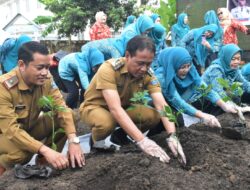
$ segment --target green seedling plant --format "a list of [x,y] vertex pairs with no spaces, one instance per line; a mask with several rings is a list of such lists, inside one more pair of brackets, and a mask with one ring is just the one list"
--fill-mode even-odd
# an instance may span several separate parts
[[[132,98],[130,98],[131,107],[130,105],[127,109],[128,111],[130,110],[134,110],[136,107],[136,105],[141,105],[152,108],[152,107],[148,105],[148,99],[145,97],[149,96],[149,94],[147,90],[143,90],[145,91],[141,91],[134,93]],[[139,112],[137,116],[139,119],[139,123],[141,129],[141,117],[142,119],[141,110],[141,106],[139,106]]]
[[55,131],[55,122],[54,118],[58,112],[65,112],[66,110],[67,109],[63,106],[61,106],[57,105],[53,97],[49,96],[42,96],[38,101],[38,106],[43,110],[44,114],[45,115],[46,115],[51,119],[52,123],[52,143],[51,147],[53,150],[57,150],[57,145],[55,143],[55,138],[57,134],[61,133],[65,133],[64,129],[63,128],[59,128],[59,129]]
[[220,78],[216,80],[218,81],[218,83],[222,86],[226,93],[222,98],[225,102],[230,101],[234,102],[232,101],[236,98],[239,98],[240,102],[239,103],[240,106],[241,102],[241,97],[243,94],[242,83],[238,82],[233,82],[231,86],[229,82],[229,81],[225,79],[221,78]]
[[[162,110],[161,111],[157,110],[149,105],[148,104],[148,100],[146,97],[149,95],[147,90],[145,90],[141,92],[136,92],[130,100],[130,101],[132,105],[126,110],[131,110],[135,109],[135,105],[137,104],[145,106],[158,112],[162,117],[166,117],[168,118],[170,122],[174,122],[176,125],[177,126],[176,130],[176,136],[178,139],[178,130],[179,124],[177,119],[179,115],[180,114],[184,112],[181,110],[176,113],[172,111],[171,107],[169,106],[164,106]],[[180,163],[182,163],[181,158],[178,154],[177,159],[178,159]],[[140,126],[141,124],[141,113],[139,113],[139,114]]]
[[167,117],[168,118],[170,122],[174,122],[176,125],[178,129],[179,125],[179,124],[177,119],[180,114],[184,112],[181,110],[177,112],[173,112],[170,106],[164,106],[163,110],[160,111],[160,115],[163,117]]
[[196,87],[196,90],[200,93],[201,97],[200,96],[199,100],[201,104],[201,108],[203,112],[204,110],[205,97],[207,97],[207,95],[211,92],[212,88],[212,85],[211,84],[209,85],[202,84],[198,87]]

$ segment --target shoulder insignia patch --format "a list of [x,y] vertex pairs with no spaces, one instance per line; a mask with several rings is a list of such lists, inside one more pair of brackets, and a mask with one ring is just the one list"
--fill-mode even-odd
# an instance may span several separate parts
[[4,86],[9,90],[10,89],[16,85],[18,84],[18,77],[15,75],[11,77],[12,78],[7,79],[3,82]]
[[152,68],[149,68],[147,72],[150,76],[154,76],[154,72]]
[[113,67],[113,68],[115,71],[119,69],[125,64],[122,60],[118,58],[119,59],[115,59],[111,61],[111,63]]

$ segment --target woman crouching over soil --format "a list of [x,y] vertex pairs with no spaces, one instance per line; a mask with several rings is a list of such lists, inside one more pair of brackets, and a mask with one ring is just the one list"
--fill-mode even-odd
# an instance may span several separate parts
[[[192,58],[186,49],[179,47],[174,47],[172,48],[168,48],[162,51],[159,56],[159,67],[155,73],[161,84],[163,94],[165,98],[170,104],[173,108],[186,114],[200,118],[202,122],[207,125],[213,127],[222,127],[216,117],[208,113],[211,113],[219,107],[226,112],[233,113],[237,113],[237,111],[234,107],[229,104],[225,103],[221,98],[215,91],[211,90],[205,94],[200,90],[208,88],[206,84],[199,75],[195,67],[192,62]],[[200,103],[199,98],[203,98],[202,95],[211,102]],[[204,107],[200,104],[206,105],[202,111],[197,109],[199,107]],[[204,110],[207,112],[209,112],[205,114]],[[212,102],[213,104],[209,103]]]

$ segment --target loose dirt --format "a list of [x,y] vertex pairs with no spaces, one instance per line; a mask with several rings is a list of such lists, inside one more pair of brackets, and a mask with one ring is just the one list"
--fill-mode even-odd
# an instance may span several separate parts
[[12,171],[7,171],[0,180],[0,189],[6,189],[11,190],[16,189],[20,190],[51,189],[61,190],[65,189],[76,190],[74,189],[95,190],[160,190],[171,189],[175,190],[206,189],[220,190],[229,189],[238,189],[245,190],[250,189],[250,137],[249,133],[250,129],[248,125],[250,121],[250,116],[246,115],[247,121],[247,126],[241,126],[235,116],[228,114],[224,114],[219,118],[223,127],[222,130],[213,129],[200,125],[196,125],[189,128],[179,128],[178,134],[188,161],[186,168],[181,166],[171,153],[165,141],[166,135],[163,133],[150,137],[165,149],[171,159],[169,164],[161,163],[158,159],[146,155],[139,150],[136,145],[132,144],[123,147],[120,151],[113,153],[91,153],[86,156],[86,166],[82,169],[75,169],[77,170],[68,169],[64,171],[58,176],[45,180],[36,178],[25,180],[16,179]]

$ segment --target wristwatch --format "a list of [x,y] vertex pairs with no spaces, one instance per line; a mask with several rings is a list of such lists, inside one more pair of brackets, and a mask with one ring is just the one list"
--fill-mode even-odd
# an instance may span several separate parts
[[70,143],[79,144],[80,142],[80,141],[79,137],[74,137],[68,140],[69,145]]

